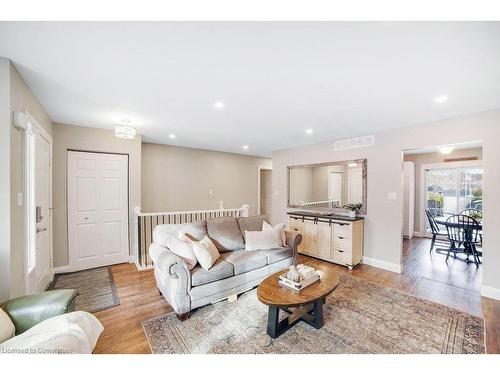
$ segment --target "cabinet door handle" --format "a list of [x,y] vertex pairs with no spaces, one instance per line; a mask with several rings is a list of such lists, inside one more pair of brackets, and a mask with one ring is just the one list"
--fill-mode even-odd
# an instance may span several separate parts
[[345,252],[344,251],[339,249],[338,251],[341,253]]
[[338,238],[340,239],[344,239],[344,237],[339,236]]

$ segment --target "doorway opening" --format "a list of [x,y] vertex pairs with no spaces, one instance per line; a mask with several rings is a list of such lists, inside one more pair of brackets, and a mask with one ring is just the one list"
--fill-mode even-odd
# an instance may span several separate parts
[[411,273],[417,282],[413,292],[427,299],[438,300],[448,299],[449,304],[458,308],[480,314],[480,292],[482,280],[482,212],[483,208],[482,189],[483,174],[482,161],[482,142],[470,142],[444,146],[436,145],[419,149],[403,151],[403,250],[402,259],[404,272]]
[[269,221],[271,219],[272,201],[272,169],[268,168],[264,168],[259,166],[258,171],[258,215],[265,215]]

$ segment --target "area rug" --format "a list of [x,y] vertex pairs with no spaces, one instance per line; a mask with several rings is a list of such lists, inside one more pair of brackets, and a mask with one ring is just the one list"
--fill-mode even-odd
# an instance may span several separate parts
[[97,312],[120,304],[111,270],[108,266],[98,268],[63,274],[56,274],[54,279],[48,289],[50,290],[57,289],[67,289],[69,288],[78,290],[79,294],[75,302],[75,309],[90,312]]
[[328,297],[324,309],[324,325],[319,331],[301,321],[275,340],[266,335],[267,307],[258,301],[255,289],[243,294],[236,302],[230,303],[226,301],[203,307],[193,312],[190,318],[180,323],[174,312],[143,322],[143,327],[153,353],[275,353],[290,354],[313,353],[446,353],[477,354],[485,352],[483,319],[448,307],[418,298],[399,291],[353,277],[339,276],[339,286],[333,294]]

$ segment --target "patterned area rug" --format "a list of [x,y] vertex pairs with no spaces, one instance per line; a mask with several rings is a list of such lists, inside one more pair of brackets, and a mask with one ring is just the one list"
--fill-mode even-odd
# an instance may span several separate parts
[[97,312],[120,304],[110,267],[102,267],[98,268],[63,274],[56,274],[54,279],[48,289],[50,290],[57,289],[66,289],[70,288],[78,290],[79,294],[76,300],[75,309],[90,312]]
[[173,312],[142,323],[153,353],[345,353],[453,353],[476,354],[485,352],[483,319],[445,306],[414,297],[402,292],[349,276],[340,276],[340,285],[327,300],[324,309],[324,325],[319,331],[301,321],[275,340],[266,335],[267,307],[258,301],[255,289],[244,294],[235,302],[230,303],[226,301],[198,309],[185,322],[180,322]]

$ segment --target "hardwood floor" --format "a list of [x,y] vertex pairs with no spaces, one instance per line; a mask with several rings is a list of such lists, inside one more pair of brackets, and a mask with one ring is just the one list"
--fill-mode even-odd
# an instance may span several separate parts
[[[447,266],[444,255],[435,253],[429,254],[430,241],[426,239],[416,238],[404,241],[403,258],[403,274],[398,274],[362,264],[349,271],[344,267],[301,255],[298,261],[325,265],[339,273],[346,273],[432,301],[450,306],[484,318],[486,327],[486,344],[488,353],[500,353],[500,302],[480,296],[480,289],[482,277],[482,267],[476,268],[474,264],[468,264],[458,259],[450,259]],[[132,263],[112,266],[112,271],[120,301],[119,306],[95,313],[105,327],[96,347],[94,353],[151,353],[140,322],[173,311],[158,292],[152,271],[138,271]]]

